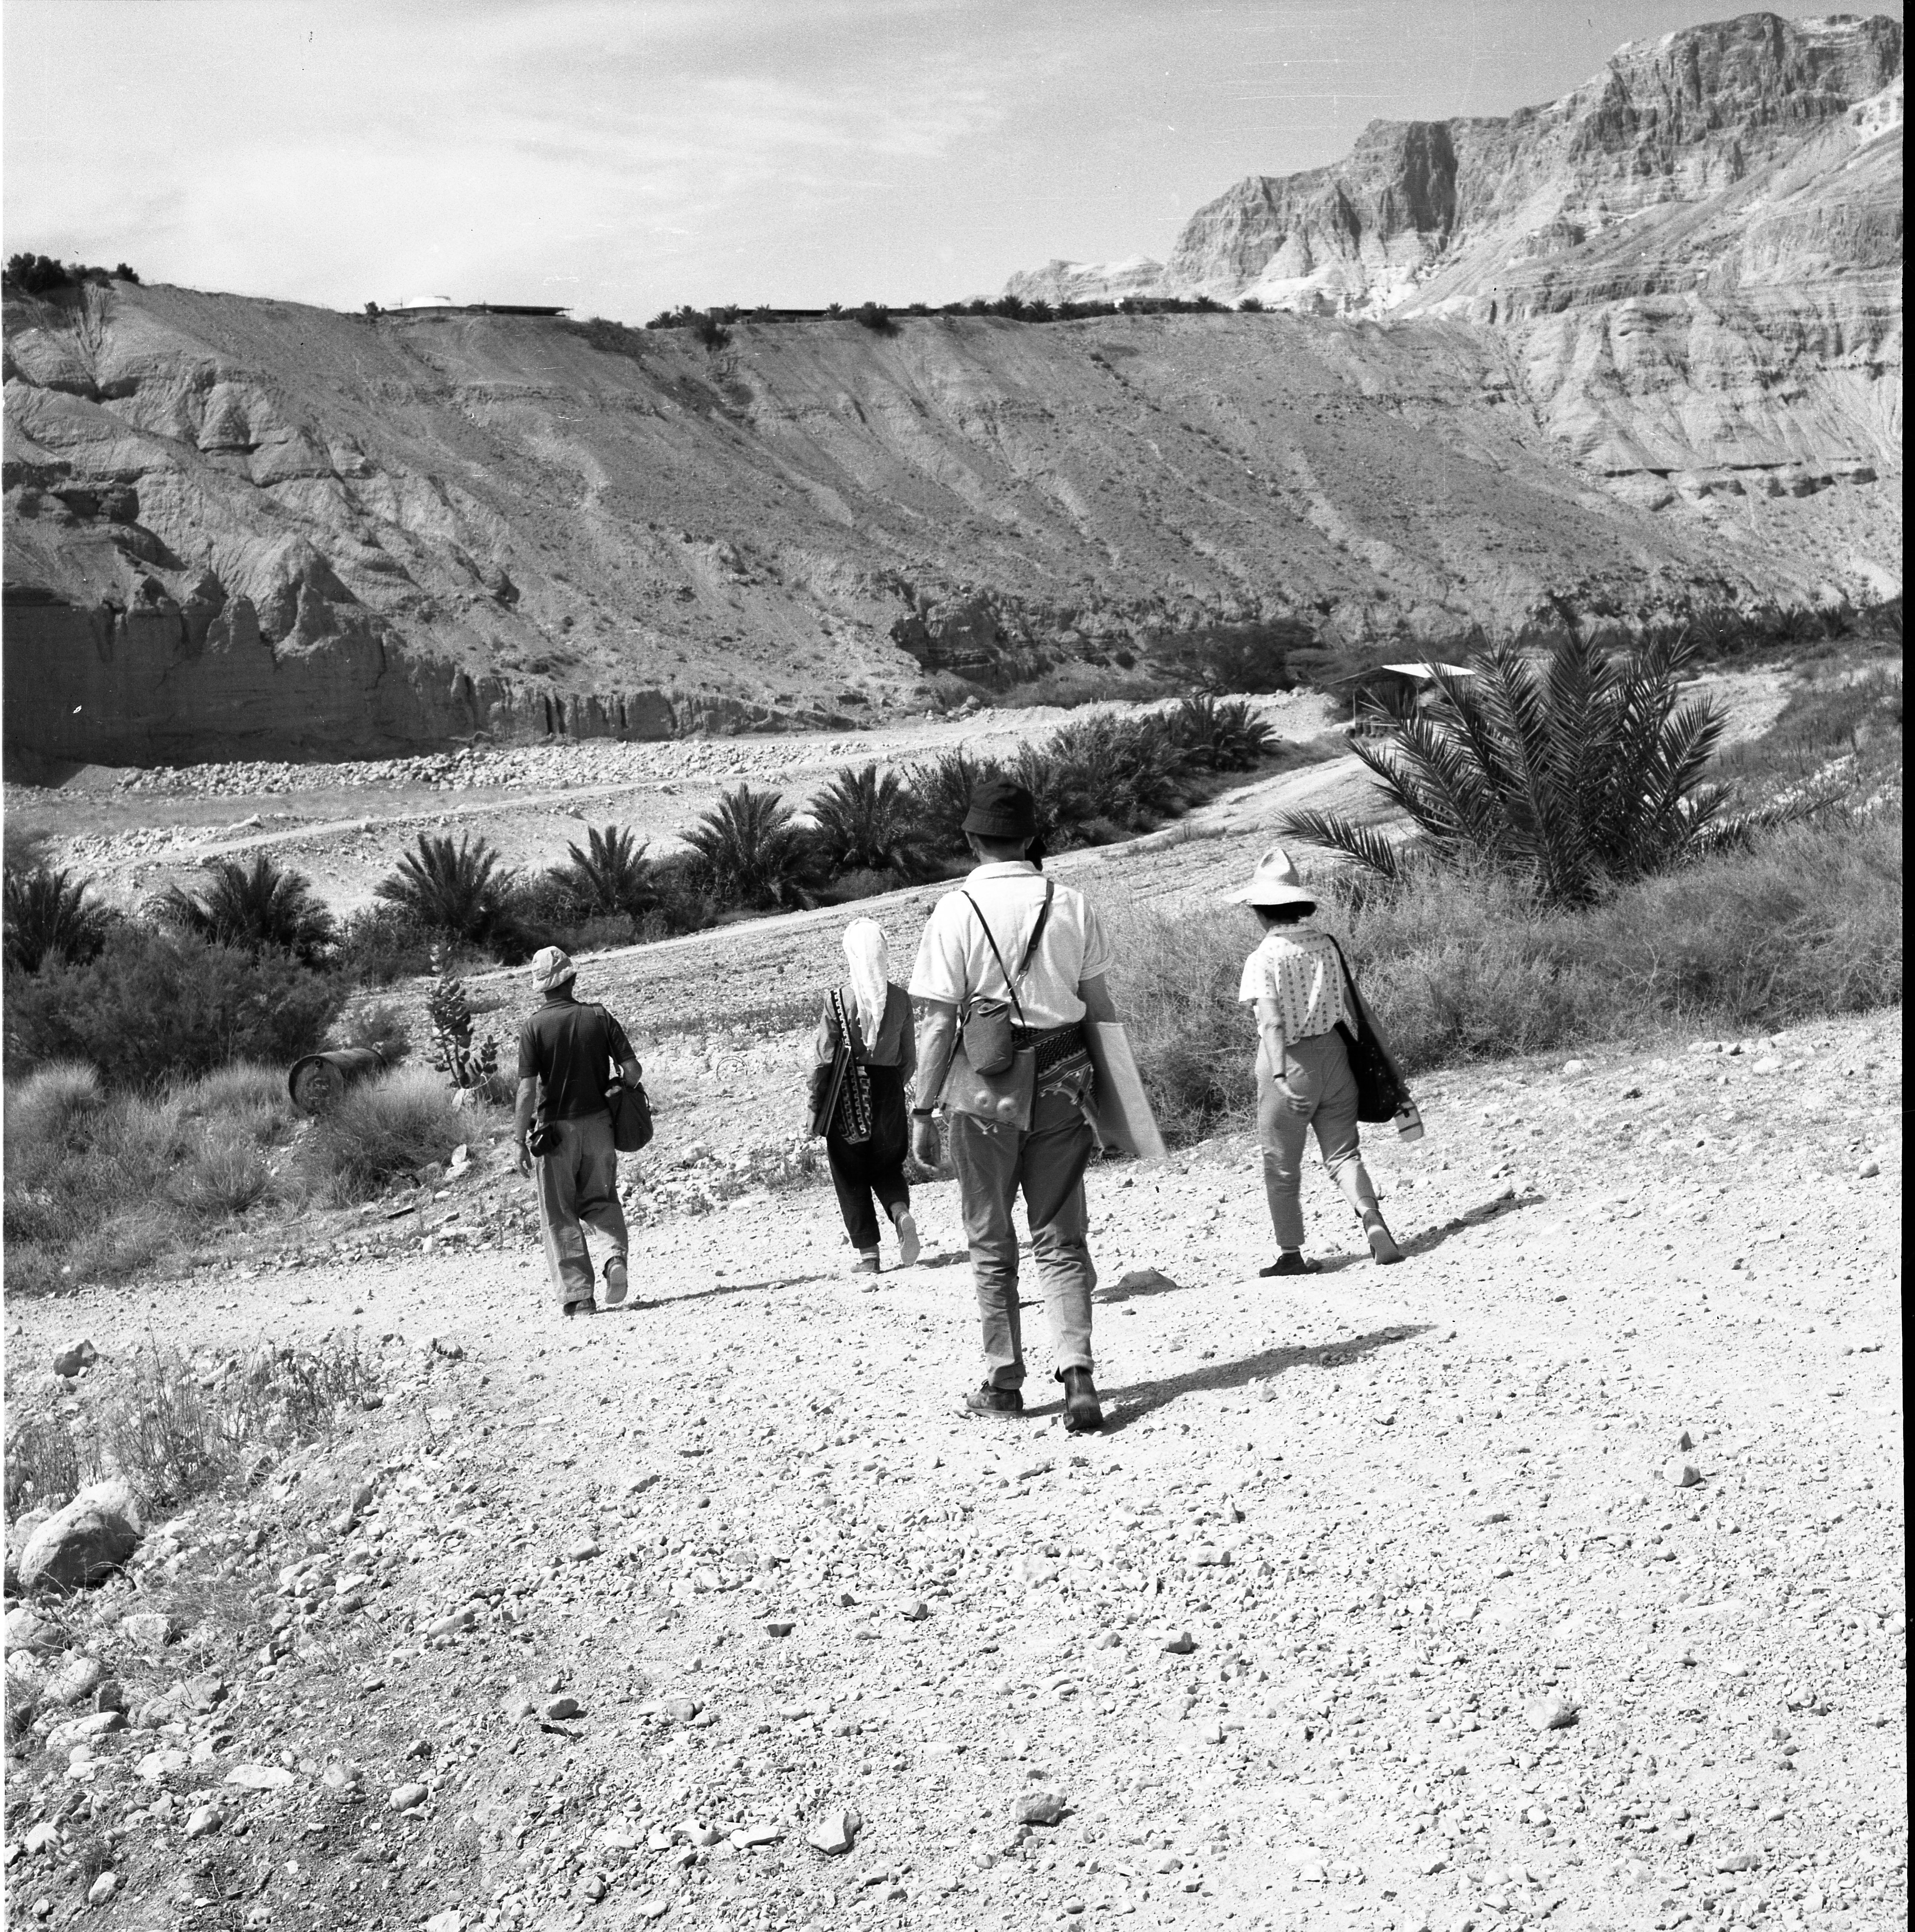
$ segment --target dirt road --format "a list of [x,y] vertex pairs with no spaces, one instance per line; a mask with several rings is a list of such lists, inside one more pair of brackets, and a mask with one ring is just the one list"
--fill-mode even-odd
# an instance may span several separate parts
[[[1722,1052],[1641,1052],[1442,1078],[1422,1094],[1428,1138],[1377,1148],[1375,1165],[1407,1264],[1374,1269],[1320,1174],[1305,1195],[1323,1274],[1275,1283],[1249,1148],[1212,1142],[1156,1174],[1113,1164],[1092,1176],[1105,1436],[1065,1438],[1038,1339],[1026,1420],[993,1425],[960,1416],[976,1336],[949,1187],[920,1191],[927,1256],[914,1270],[855,1280],[826,1189],[757,1192],[641,1230],[631,1312],[562,1324],[523,1243],[469,1232],[387,1262],[316,1264],[10,1309],[9,1396],[40,1401],[52,1347],[82,1332],[118,1355],[147,1333],[204,1352],[355,1330],[384,1363],[385,1406],[274,1474],[252,1504],[192,1511],[154,1547],[178,1554],[94,1598],[74,1628],[136,1691],[214,1671],[224,1700],[165,1733],[101,1737],[82,1790],[118,1826],[119,1894],[89,1923],[295,1927],[1006,1928],[1053,1924],[1329,1928],[1794,1926],[1885,1932],[1906,1919],[1898,1013]],[[135,1656],[114,1623],[210,1573],[229,1597],[224,1622],[202,1610],[163,1654]],[[10,1775],[9,1843],[75,1787],[44,1755]],[[281,1568],[310,1552],[318,1582],[271,1664],[260,1646]],[[43,1855],[12,1866],[11,1898],[82,1916]],[[828,1856],[807,1834],[849,1809],[854,1848]],[[211,1792],[224,1826],[189,1844],[181,1821]],[[376,1494],[352,1528],[327,1527],[362,1480]],[[265,1792],[227,1782],[239,1763],[289,1774]],[[181,1760],[142,1780],[157,1741]]]

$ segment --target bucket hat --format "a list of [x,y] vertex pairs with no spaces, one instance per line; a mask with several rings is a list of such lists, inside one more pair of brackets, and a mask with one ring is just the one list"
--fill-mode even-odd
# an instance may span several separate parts
[[1037,823],[1035,802],[1029,790],[1001,776],[986,778],[975,788],[961,827],[964,832],[993,839],[1029,839],[1036,835]]
[[1264,852],[1248,887],[1232,896],[1236,902],[1255,907],[1275,907],[1296,904],[1314,907],[1317,896],[1302,886],[1293,861],[1284,848],[1273,845]]
[[559,946],[550,946],[539,950],[531,962],[531,972],[535,990],[548,993],[574,979],[576,969],[568,955]]

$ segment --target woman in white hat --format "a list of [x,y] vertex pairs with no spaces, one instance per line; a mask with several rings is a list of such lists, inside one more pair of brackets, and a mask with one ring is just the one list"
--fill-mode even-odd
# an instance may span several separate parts
[[1308,1132],[1313,1129],[1329,1173],[1362,1221],[1374,1258],[1385,1264],[1403,1258],[1384,1221],[1359,1150],[1357,1088],[1338,1024],[1353,1026],[1340,954],[1331,937],[1305,924],[1317,906],[1283,848],[1266,851],[1248,888],[1239,897],[1255,911],[1266,930],[1263,941],[1245,962],[1239,998],[1254,1006],[1260,1043],[1256,1066],[1259,1136],[1267,1200],[1279,1252],[1276,1262],[1260,1270],[1264,1276],[1314,1272],[1317,1265],[1302,1256],[1304,1228],[1300,1198],[1302,1161]]

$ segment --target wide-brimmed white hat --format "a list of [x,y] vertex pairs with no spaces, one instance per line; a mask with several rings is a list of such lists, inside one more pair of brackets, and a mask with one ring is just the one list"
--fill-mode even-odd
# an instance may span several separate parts
[[547,993],[575,977],[575,968],[568,953],[556,946],[549,946],[539,950],[531,962],[531,972],[535,989]]
[[1248,887],[1231,896],[1233,901],[1256,907],[1275,907],[1293,904],[1315,905],[1317,896],[1302,884],[1294,863],[1284,848],[1273,845],[1264,852]]

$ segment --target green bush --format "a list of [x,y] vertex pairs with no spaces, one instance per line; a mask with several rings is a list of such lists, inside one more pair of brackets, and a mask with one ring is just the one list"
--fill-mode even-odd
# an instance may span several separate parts
[[340,975],[317,972],[283,952],[247,953],[129,924],[112,934],[97,958],[84,964],[47,964],[37,975],[10,970],[6,981],[5,1063],[10,1076],[61,1060],[91,1063],[111,1089],[155,1088],[169,1080],[200,1075],[241,1058],[286,1064],[318,1047],[349,990]]
[[343,923],[337,958],[338,965],[353,977],[370,985],[382,986],[428,970],[437,935],[410,908],[384,902],[353,913]]
[[289,951],[308,964],[317,964],[337,937],[335,922],[302,873],[280,868],[268,854],[257,852],[249,866],[230,858],[215,860],[207,868],[207,882],[196,893],[172,886],[152,902],[151,914],[181,932],[207,944],[237,946],[255,953],[270,946]]
[[317,1122],[300,1154],[300,1170],[313,1190],[336,1204],[348,1204],[373,1197],[395,1179],[410,1177],[430,1164],[447,1161],[456,1146],[477,1137],[493,1118],[475,1106],[455,1105],[454,1094],[442,1077],[423,1066],[405,1067],[356,1084]]
[[1243,772],[1252,770],[1278,748],[1278,737],[1251,706],[1242,699],[1220,700],[1207,692],[1187,695],[1170,716],[1167,728],[1172,740],[1195,768],[1217,772]]
[[975,790],[985,778],[999,774],[1002,768],[994,761],[978,758],[960,748],[907,769],[906,778],[909,791],[916,802],[919,830],[929,850],[940,856],[956,857],[968,850],[961,827]]
[[1102,712],[1062,726],[1044,744],[1043,756],[1055,781],[1060,824],[1072,834],[1072,843],[1102,842],[1092,836],[1110,827],[1119,835],[1149,829],[1181,810],[1188,801],[1185,782],[1190,762],[1164,719],[1152,715],[1125,717]]
[[49,960],[82,964],[98,956],[115,922],[113,915],[89,897],[91,880],[74,880],[69,872],[41,863],[18,868],[8,866],[0,892],[4,894],[4,956],[6,966],[28,974],[36,973]]

